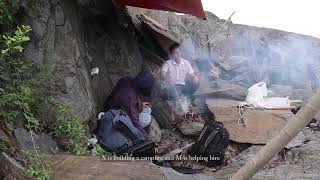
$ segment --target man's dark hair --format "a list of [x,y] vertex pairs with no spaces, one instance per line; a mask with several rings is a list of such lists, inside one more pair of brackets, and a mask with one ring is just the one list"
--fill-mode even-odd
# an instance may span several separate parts
[[169,51],[171,55],[172,53],[175,49],[176,49],[180,47],[180,44],[176,43],[172,44],[169,48]]

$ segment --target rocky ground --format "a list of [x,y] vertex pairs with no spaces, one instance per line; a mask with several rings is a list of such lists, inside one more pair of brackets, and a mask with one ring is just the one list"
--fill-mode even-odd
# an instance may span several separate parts
[[[320,175],[318,170],[319,162],[320,160],[318,156],[319,152],[319,143],[320,131],[312,131],[312,135],[308,141],[300,147],[293,148],[289,150],[284,154],[280,154],[276,157],[267,165],[254,176],[253,179],[315,179],[319,179]],[[233,174],[241,167],[260,150],[263,146],[253,146],[241,152],[238,156],[234,158],[230,164],[215,174],[215,177],[224,179],[228,179]]]

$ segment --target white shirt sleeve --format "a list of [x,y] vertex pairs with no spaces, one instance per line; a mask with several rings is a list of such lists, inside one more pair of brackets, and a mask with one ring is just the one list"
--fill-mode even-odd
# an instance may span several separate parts
[[187,70],[187,73],[190,74],[194,74],[194,70],[189,61],[186,61],[187,68],[186,66]]
[[163,65],[161,70],[165,72],[167,72],[169,68],[169,63],[167,62],[165,62],[164,65]]

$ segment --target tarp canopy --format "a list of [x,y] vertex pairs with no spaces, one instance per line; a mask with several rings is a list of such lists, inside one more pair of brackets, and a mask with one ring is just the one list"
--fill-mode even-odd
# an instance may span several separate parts
[[197,17],[205,19],[206,18],[202,5],[201,0],[115,0],[117,1],[122,5],[138,7],[150,9],[154,9],[161,10],[177,12],[181,13],[190,14]]

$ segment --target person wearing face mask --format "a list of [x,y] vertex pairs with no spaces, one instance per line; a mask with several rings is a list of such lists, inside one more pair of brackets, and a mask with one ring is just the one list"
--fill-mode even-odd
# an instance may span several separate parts
[[125,77],[119,80],[115,88],[114,88],[106,102],[105,107],[107,109],[120,109],[124,111],[130,118],[133,124],[143,135],[147,140],[150,139],[143,126],[139,121],[139,114],[141,110],[141,106],[145,107],[147,106],[151,106],[150,102],[141,102],[141,96],[150,97],[153,86],[155,80],[153,76],[150,72],[144,70],[138,74],[135,78],[129,77]]
[[199,85],[199,79],[191,65],[190,62],[181,57],[180,45],[178,44],[173,44],[169,49],[171,59],[167,61],[166,62],[162,67],[161,71],[161,75],[162,79],[171,85],[175,88],[175,90],[179,96],[182,94],[191,95],[196,91]]

